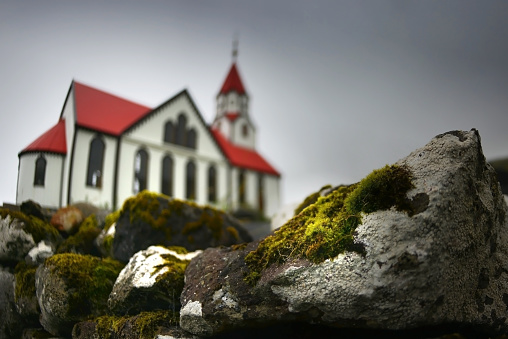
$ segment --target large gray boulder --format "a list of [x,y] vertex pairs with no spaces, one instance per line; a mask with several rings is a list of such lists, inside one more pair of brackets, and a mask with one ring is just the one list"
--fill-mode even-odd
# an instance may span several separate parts
[[165,310],[172,310],[176,313],[180,308],[180,296],[184,283],[184,272],[191,259],[201,253],[201,251],[188,253],[184,248],[167,248],[159,246],[152,246],[147,249],[139,252],[132,256],[128,263],[120,273],[114,285],[108,300],[108,306],[114,314],[123,315],[128,314],[135,315],[142,311]]
[[16,312],[15,297],[15,277],[9,270],[0,266],[0,338],[15,338],[20,336],[24,325],[24,323],[20,315]]
[[[478,131],[467,132],[456,131],[437,136],[424,147],[413,152],[391,168],[406,170],[411,185],[404,184],[404,180],[386,178],[368,177],[358,185],[339,188],[306,209],[272,235],[257,243],[251,243],[244,247],[209,249],[189,263],[186,273],[186,284],[183,291],[180,324],[183,329],[200,336],[214,335],[227,330],[292,321],[305,322],[343,328],[382,330],[446,329],[453,333],[468,330],[487,335],[507,332],[508,282],[508,236],[507,209],[494,171],[484,158]],[[391,200],[386,197],[401,184],[402,195]],[[329,231],[338,227],[335,222],[348,227],[348,234],[342,227],[340,237]],[[355,203],[359,203],[358,214],[347,214]],[[336,204],[330,197],[343,197]]]

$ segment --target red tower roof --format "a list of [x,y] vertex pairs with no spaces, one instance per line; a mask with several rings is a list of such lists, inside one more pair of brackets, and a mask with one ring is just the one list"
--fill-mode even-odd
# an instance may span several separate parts
[[236,65],[234,62],[231,68],[221,89],[219,94],[226,94],[231,91],[235,91],[239,94],[245,94],[246,92],[243,85],[238,72]]
[[212,134],[232,165],[265,173],[280,176],[280,173],[275,169],[258,153],[254,150],[249,149],[238,146],[231,143],[223,136],[219,130],[211,129]]
[[83,127],[117,136],[121,134],[126,129],[151,111],[150,107],[146,107],[130,101],[85,85],[74,82],[74,89],[76,113],[77,125]]
[[24,149],[20,153],[20,154],[28,152],[48,152],[62,154],[66,154],[67,152],[66,142],[65,121],[63,118],[58,123],[39,137]]

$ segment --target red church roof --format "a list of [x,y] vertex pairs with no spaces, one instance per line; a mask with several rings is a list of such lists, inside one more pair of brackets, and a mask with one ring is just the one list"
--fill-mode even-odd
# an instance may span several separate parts
[[57,124],[43,134],[19,153],[34,152],[49,152],[61,154],[66,154],[67,152],[66,142],[65,121],[63,118]]
[[219,94],[226,94],[231,91],[235,91],[239,94],[244,94],[246,93],[238,72],[237,70],[236,63],[233,63],[232,67],[231,68],[221,89]]
[[117,136],[141,118],[150,112],[150,108],[99,90],[74,81],[75,108],[76,106],[77,125],[94,130]]
[[280,173],[275,169],[258,153],[254,150],[249,149],[238,146],[231,143],[216,129],[211,129],[212,134],[227,157],[230,161],[232,165],[265,173],[280,176]]

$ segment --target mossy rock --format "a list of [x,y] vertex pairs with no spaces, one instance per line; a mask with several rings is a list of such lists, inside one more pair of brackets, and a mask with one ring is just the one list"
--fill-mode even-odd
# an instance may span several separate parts
[[37,327],[40,310],[36,294],[35,277],[37,266],[28,265],[23,260],[16,265],[15,272],[15,290],[14,299],[18,313],[27,321],[27,324],[31,324]]
[[200,206],[191,202],[170,198],[160,194],[144,191],[126,200],[118,215],[113,215],[105,224],[112,223],[116,219],[115,234],[112,244],[113,257],[124,262],[128,261],[133,254],[154,245],[169,246],[181,246],[191,251],[224,245],[227,246],[252,240],[252,238],[236,219],[221,211],[208,206]]
[[123,266],[120,262],[110,259],[101,259],[93,256],[68,253],[54,255],[48,259],[36,270],[36,285],[37,293],[41,307],[41,323],[47,331],[53,334],[66,336],[70,335],[73,325],[77,322],[93,317],[104,315],[107,309],[107,300],[117,277]]
[[76,325],[73,331],[72,338],[79,339],[97,338],[108,339],[121,338],[128,339],[132,338],[149,339],[155,338],[158,334],[170,337],[180,338],[180,335],[171,336],[174,334],[183,334],[183,331],[176,329],[179,321],[179,313],[166,310],[158,310],[160,311],[145,312],[132,316],[102,316],[90,321],[83,322]]
[[65,253],[88,254],[96,256],[99,256],[100,254],[99,250],[95,244],[95,240],[102,230],[98,226],[98,222],[94,214],[92,214],[85,219],[80,225],[78,230],[75,234],[70,236],[61,243],[57,250],[57,253]]
[[257,248],[246,256],[245,261],[251,271],[246,278],[249,283],[254,284],[258,281],[263,270],[275,263],[283,263],[291,259],[306,259],[317,264],[346,251],[354,251],[362,253],[363,246],[354,242],[354,232],[356,228],[362,221],[362,213],[369,213],[379,210],[394,208],[412,214],[412,207],[406,197],[407,191],[413,187],[411,174],[406,168],[396,165],[388,166],[372,172],[359,183],[347,186],[340,186],[327,195],[317,198],[316,202],[308,206],[274,233],[260,242]]
[[324,192],[331,189],[333,187],[330,185],[326,185],[316,192],[313,193],[308,196],[296,207],[294,211],[294,215],[297,215],[307,207],[317,202],[318,198],[325,194],[324,193]]

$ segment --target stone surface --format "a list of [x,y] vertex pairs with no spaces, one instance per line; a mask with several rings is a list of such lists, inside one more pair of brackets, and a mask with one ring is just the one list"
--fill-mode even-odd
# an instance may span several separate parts
[[112,245],[112,253],[114,258],[126,263],[134,253],[154,245],[171,246],[181,246],[190,251],[223,245],[227,246],[253,240],[236,219],[225,213],[209,207],[202,207],[192,203],[170,198],[150,192],[144,191],[125,201],[115,226],[115,233]]
[[60,231],[64,231],[70,234],[76,231],[78,227],[83,220],[84,219],[83,214],[79,208],[72,206],[66,206],[68,207],[63,207],[58,210],[52,217],[50,223]]
[[507,332],[508,282],[508,251],[507,208],[493,169],[486,162],[482,152],[479,134],[475,129],[469,132],[455,131],[434,137],[428,144],[397,163],[411,171],[414,187],[406,195],[414,210],[412,214],[391,209],[362,214],[362,221],[354,233],[354,241],[363,251],[348,251],[321,263],[314,263],[289,256],[283,263],[273,264],[263,271],[255,286],[246,284],[244,278],[250,271],[244,260],[246,254],[257,248],[258,243],[251,243],[244,247],[208,249],[190,263],[186,271],[186,284],[182,293],[181,328],[197,335],[208,336],[232,329],[295,321],[338,327],[375,330],[402,330],[445,328],[457,331],[472,329],[485,335]]
[[30,265],[39,265],[43,263],[45,259],[50,257],[54,254],[55,250],[52,244],[45,240],[41,241],[35,246],[30,250],[24,260]]
[[0,262],[8,263],[11,262],[15,262],[23,260],[28,253],[35,245],[33,237],[25,228],[24,222],[7,214],[3,219],[0,215]]
[[23,321],[16,311],[14,296],[15,279],[13,274],[6,269],[0,266],[0,338],[15,338],[19,337],[24,325]]
[[[162,310],[170,310],[177,311],[180,307],[180,296],[184,283],[184,271],[191,259],[201,253],[201,251],[189,253],[178,253],[177,251],[159,246],[152,246],[145,250],[141,251],[132,256],[128,263],[118,276],[108,300],[108,306],[113,313],[118,315],[131,314],[136,314],[143,311]],[[185,251],[182,247],[179,252]]]

